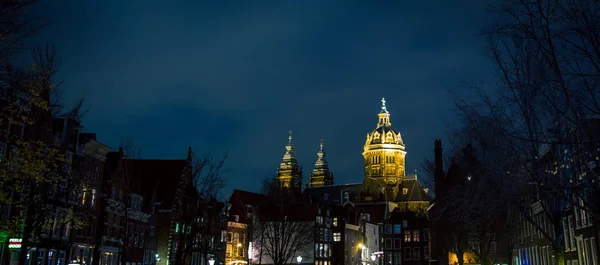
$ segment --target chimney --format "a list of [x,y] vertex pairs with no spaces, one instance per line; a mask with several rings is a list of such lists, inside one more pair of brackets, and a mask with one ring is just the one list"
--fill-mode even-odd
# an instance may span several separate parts
[[443,159],[442,152],[442,143],[440,139],[436,139],[434,142],[434,157],[435,169],[434,176],[435,188],[436,196],[441,195],[442,183],[442,182],[444,178]]

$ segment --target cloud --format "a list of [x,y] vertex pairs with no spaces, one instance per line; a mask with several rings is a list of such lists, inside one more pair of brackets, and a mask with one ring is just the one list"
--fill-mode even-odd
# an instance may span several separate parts
[[230,3],[191,1],[177,3],[161,1],[68,1],[40,6],[57,23],[38,37],[56,42],[64,61],[62,71],[67,91],[66,101],[84,94],[92,106],[86,121],[87,127],[115,147],[121,137],[131,135],[140,139],[146,153],[154,157],[179,157],[189,144],[210,152],[219,153],[228,149],[231,158],[230,186],[253,185],[248,179],[271,177],[283,154],[289,128],[293,129],[298,155],[304,168],[306,180],[315,160],[319,139],[324,137],[330,163],[338,182],[361,181],[363,172],[361,155],[365,134],[374,128],[381,97],[387,97],[394,127],[403,134],[408,149],[407,170],[418,168],[423,157],[430,154],[432,140],[444,134],[444,120],[452,118],[448,111],[453,105],[447,89],[460,83],[488,77],[489,64],[483,56],[483,41],[474,35],[488,18],[484,11],[486,2],[461,0],[453,2],[384,2],[291,1]]

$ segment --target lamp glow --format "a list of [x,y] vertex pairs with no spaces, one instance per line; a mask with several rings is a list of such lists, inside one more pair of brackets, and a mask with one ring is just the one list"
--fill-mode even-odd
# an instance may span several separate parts
[[300,255],[296,258],[298,263],[301,263],[302,259],[302,258]]
[[212,259],[209,259],[209,265],[214,265],[215,261],[214,258],[210,258]]
[[371,257],[371,259],[374,263],[376,259],[376,255],[372,254]]

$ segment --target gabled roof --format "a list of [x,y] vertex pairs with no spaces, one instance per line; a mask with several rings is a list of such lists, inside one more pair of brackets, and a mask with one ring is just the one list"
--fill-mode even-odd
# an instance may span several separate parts
[[365,203],[359,203],[355,204],[355,210],[360,213],[366,213],[370,215],[371,222],[380,223],[384,221],[387,217],[388,210],[387,203],[385,202],[369,202]]
[[[427,194],[422,186],[415,176],[407,176],[399,185],[398,193],[395,199],[395,202],[414,202],[427,201],[431,201],[431,197]],[[406,190],[406,195],[405,192],[405,188]]]
[[[285,209],[281,209],[269,196],[262,194],[235,189],[232,194],[229,201],[231,208],[229,209],[230,217],[230,221],[234,221],[234,215],[240,216],[238,222],[245,223],[249,223],[248,217],[249,219],[250,214],[257,214],[259,218],[267,220],[272,219],[279,219],[286,218],[287,220],[302,221],[314,221],[318,211],[318,204],[300,202],[294,203]],[[257,209],[260,212],[249,212]],[[251,208],[246,207],[251,205]]]
[[[160,209],[171,209],[180,180],[186,165],[186,160],[164,160],[130,159],[123,159],[123,155],[121,151],[118,152],[108,152],[105,164],[107,177],[106,181],[119,181],[115,178],[130,178],[129,180],[121,179],[128,183],[131,192],[136,193],[144,197],[144,204],[146,209],[151,208],[154,202],[160,202]],[[129,171],[127,176],[123,175],[125,170]]]
[[130,166],[133,171],[132,176],[131,190],[142,195],[147,203],[160,202],[160,209],[171,209],[173,204],[178,186],[186,164],[186,160],[139,160],[127,159],[125,164]]
[[341,205],[343,198],[343,193],[347,191],[351,193],[358,192],[362,186],[362,184],[354,183],[353,184],[335,185],[319,187],[314,187],[306,188],[304,192],[308,198],[314,202],[319,202],[323,204],[330,204]]

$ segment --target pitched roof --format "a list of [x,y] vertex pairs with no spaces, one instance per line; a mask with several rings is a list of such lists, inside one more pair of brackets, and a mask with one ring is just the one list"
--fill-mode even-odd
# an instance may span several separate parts
[[334,185],[318,187],[314,187],[306,188],[304,192],[307,197],[311,200],[325,204],[332,204],[341,205],[343,198],[343,194],[346,190],[351,193],[358,192],[363,185],[359,183],[352,183],[354,184]]
[[[229,201],[231,208],[229,209],[230,215],[230,221],[235,221],[233,219],[235,215],[239,216],[238,222],[245,223],[249,223],[250,220],[248,220],[249,214],[258,214],[259,218],[264,219],[276,219],[287,218],[287,220],[302,221],[310,221],[314,220],[318,210],[318,204],[299,202],[301,203],[294,203],[285,209],[281,209],[273,199],[267,195],[240,190],[235,189]],[[250,212],[253,210],[259,210],[258,213]],[[248,208],[247,206],[252,206],[252,208]]]
[[132,176],[133,177],[131,190],[144,196],[146,203],[160,202],[160,209],[171,209],[173,204],[179,183],[186,164],[186,160],[159,160],[129,159],[125,162],[131,166],[133,171]]
[[151,208],[154,202],[160,202],[160,209],[170,209],[173,203],[178,185],[182,174],[186,164],[186,160],[160,160],[138,159],[123,159],[122,152],[109,152],[105,163],[106,171],[109,177],[105,180],[116,180],[113,178],[125,177],[122,172],[127,170],[129,179],[124,181],[128,182],[130,191],[138,194],[144,197],[144,204],[146,209]]
[[[407,176],[399,185],[398,193],[394,201],[397,202],[426,201],[430,201],[431,197],[426,193],[423,187],[417,179],[416,176]],[[404,191],[406,188],[406,194]]]
[[358,212],[362,213],[366,213],[370,215],[371,222],[380,223],[384,221],[387,217],[388,210],[387,203],[385,202],[368,202],[366,203],[359,203],[355,204],[355,210]]

